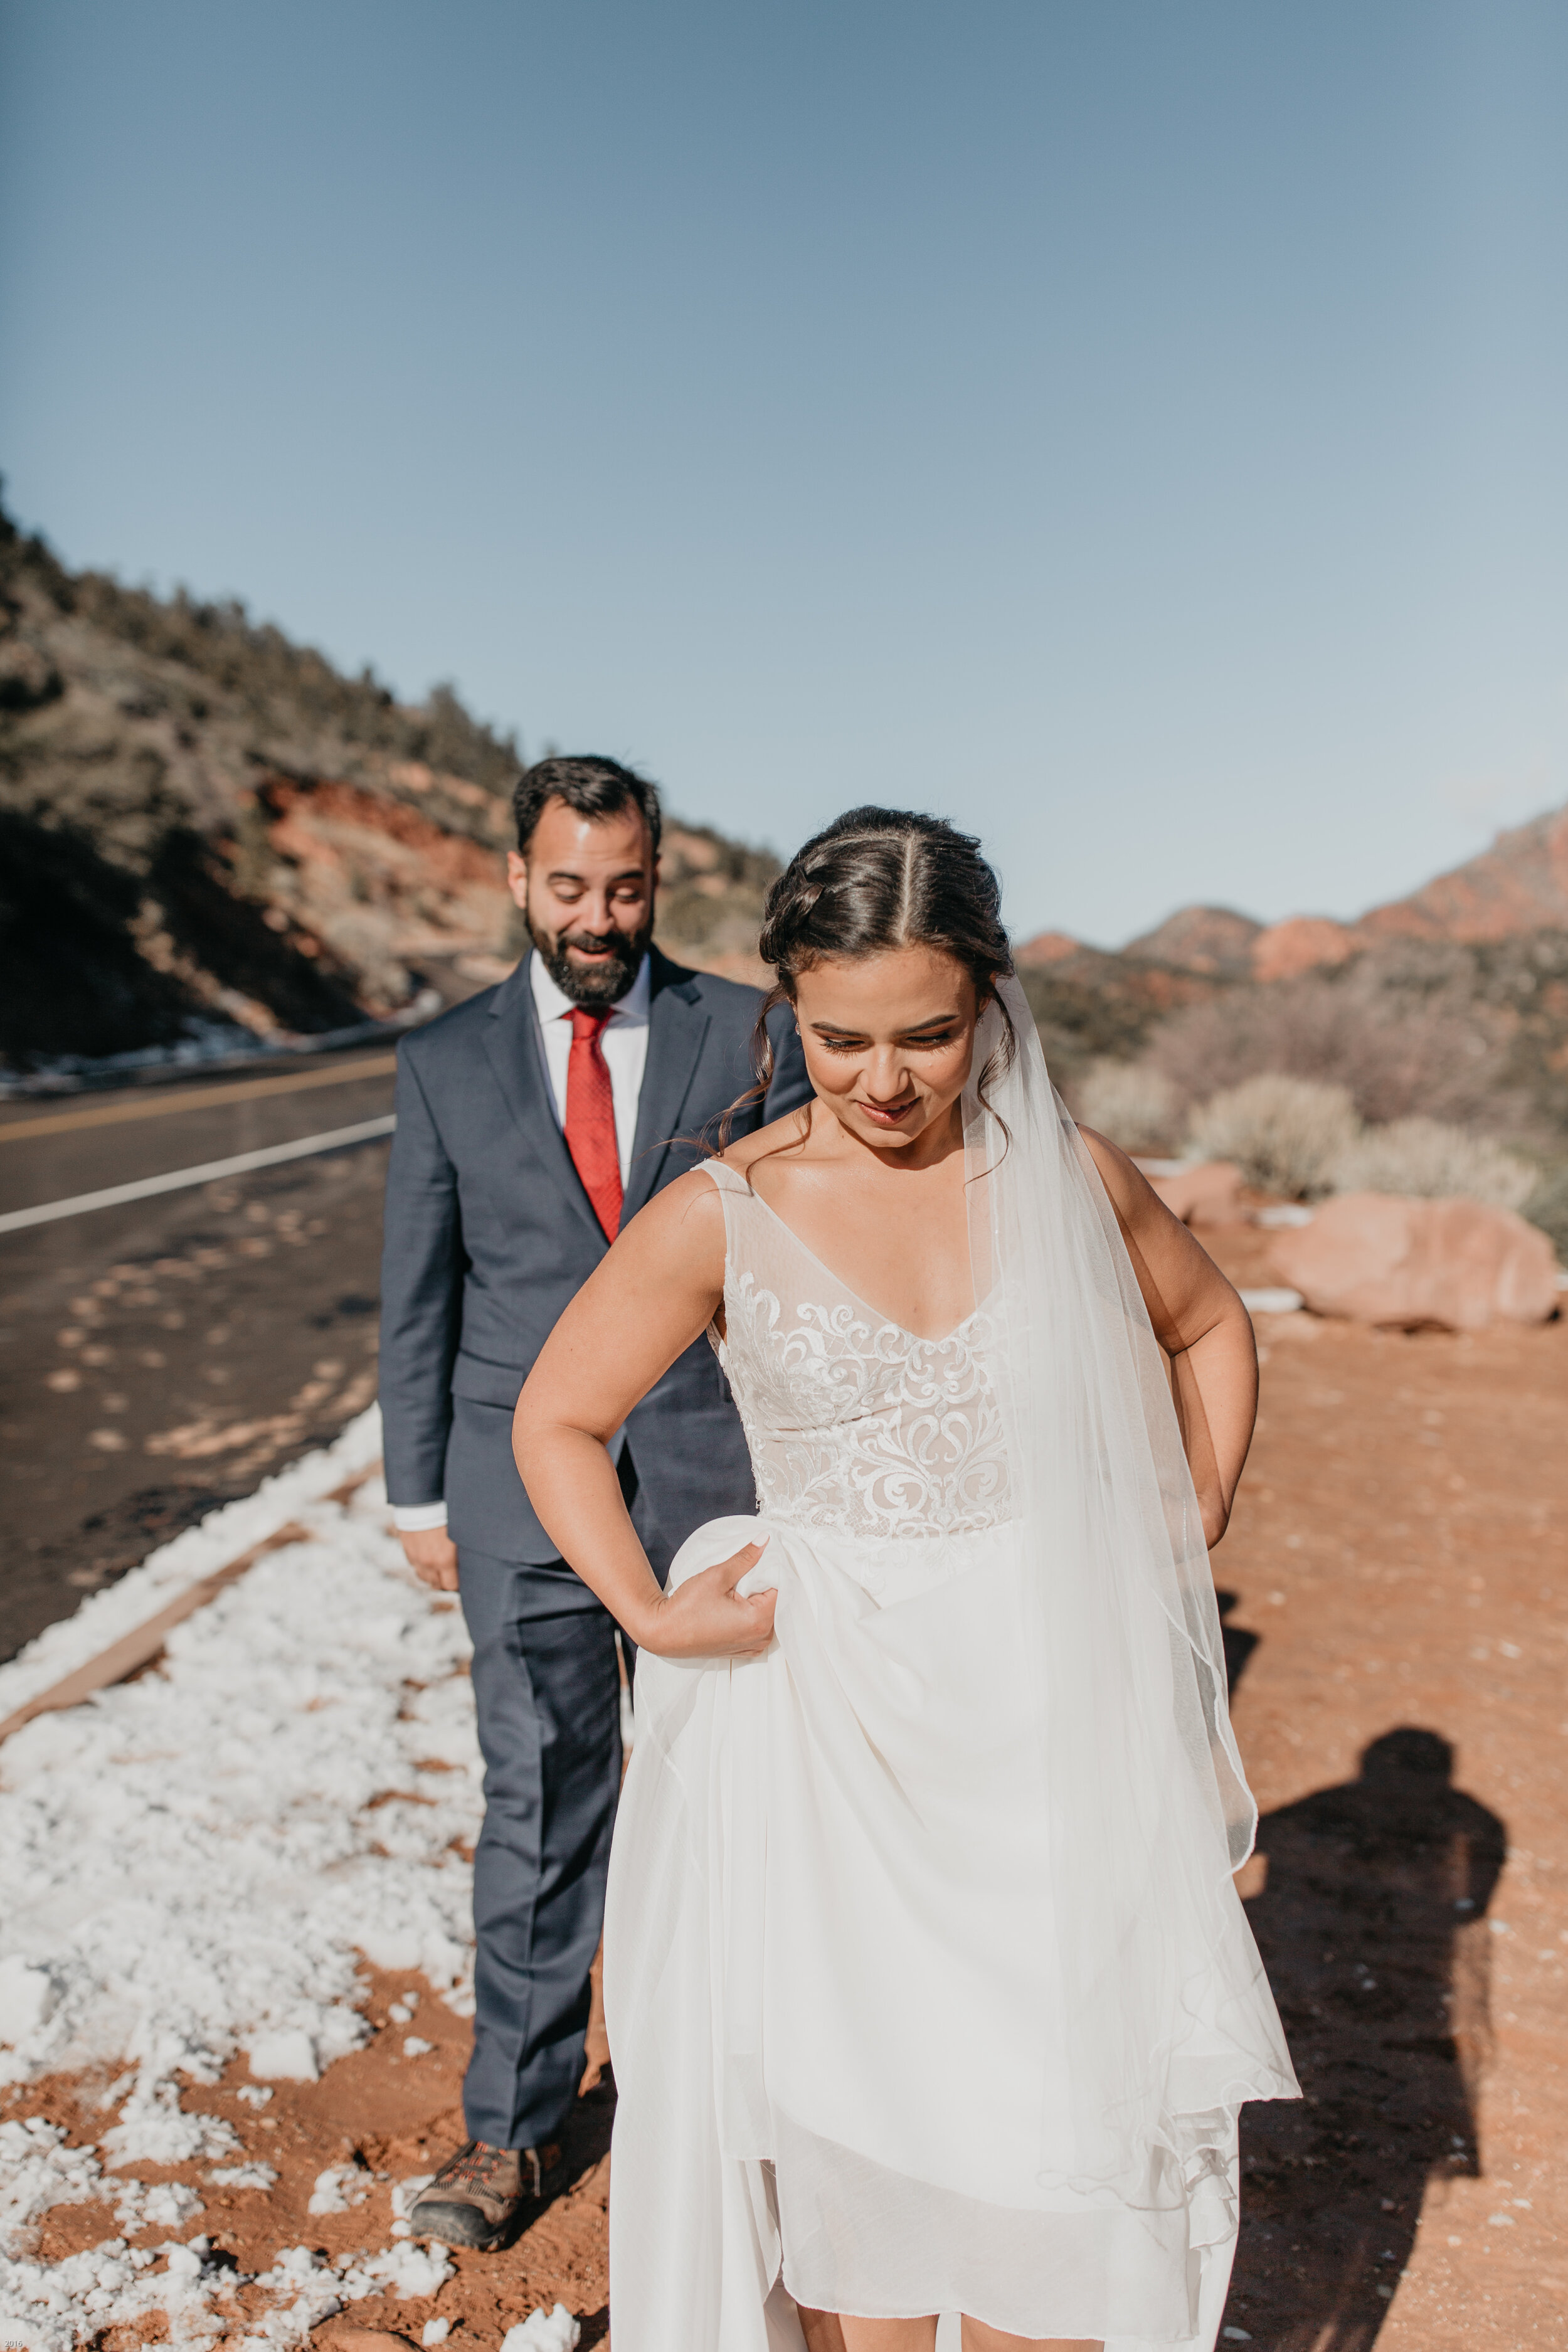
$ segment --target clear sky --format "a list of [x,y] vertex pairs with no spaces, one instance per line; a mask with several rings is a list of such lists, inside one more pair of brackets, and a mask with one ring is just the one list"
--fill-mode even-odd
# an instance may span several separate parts
[[1011,922],[1118,942],[1188,899],[1346,915],[1412,887],[1568,788],[1568,7],[1499,0],[0,0],[0,447],[12,509],[74,562],[227,594],[414,698],[442,677],[525,742],[608,751],[647,765],[679,811],[785,850],[844,805],[868,797],[936,808],[980,830],[1004,873]]

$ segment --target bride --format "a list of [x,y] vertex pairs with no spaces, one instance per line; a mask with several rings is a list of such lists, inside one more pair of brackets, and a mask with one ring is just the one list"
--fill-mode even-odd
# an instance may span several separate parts
[[[1254,1423],[1257,1365],[1248,1318],[1230,1286],[1113,1145],[1076,1129],[1054,1097],[1000,920],[997,881],[972,839],[937,819],[862,807],[806,844],[772,889],[760,946],[796,1017],[816,1098],[669,1185],[634,1220],[559,1323],[518,1402],[516,1456],[541,1520],[638,1649],[636,1743],[616,1832],[605,1933],[605,2007],[619,2095],[609,2234],[615,2352],[932,2352],[940,2314],[962,2314],[964,2352],[1213,2346],[1235,2252],[1239,2105],[1297,2093],[1280,2028],[1230,1875],[1249,1850],[1255,1816],[1231,1731],[1207,1548],[1223,1534]],[[661,1592],[632,1528],[605,1442],[704,1329],[733,1389],[756,1470],[758,1517],[710,1523],[686,1542]]]

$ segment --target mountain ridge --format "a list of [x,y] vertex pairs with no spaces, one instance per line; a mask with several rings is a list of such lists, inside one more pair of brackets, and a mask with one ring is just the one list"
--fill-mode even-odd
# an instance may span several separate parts
[[1022,942],[1016,952],[1024,966],[1062,966],[1076,954],[1114,956],[1190,972],[1272,981],[1342,962],[1364,949],[1401,940],[1468,945],[1500,942],[1541,931],[1568,929],[1568,804],[1499,832],[1488,848],[1398,898],[1379,903],[1351,922],[1316,914],[1296,914],[1268,925],[1230,908],[1194,904],[1179,908],[1152,929],[1114,950],[1093,950],[1065,933],[1049,929]]

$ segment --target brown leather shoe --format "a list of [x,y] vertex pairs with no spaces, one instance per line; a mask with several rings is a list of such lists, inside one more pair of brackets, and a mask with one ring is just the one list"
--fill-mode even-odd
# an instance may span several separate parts
[[542,2200],[546,2178],[559,2161],[559,2147],[501,2149],[471,2140],[441,2168],[408,2213],[412,2233],[480,2250],[490,2250],[505,2242],[521,2224],[527,2208]]

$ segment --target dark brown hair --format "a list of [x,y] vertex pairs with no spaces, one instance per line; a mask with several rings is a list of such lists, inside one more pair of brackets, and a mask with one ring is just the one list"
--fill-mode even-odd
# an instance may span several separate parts
[[[794,1003],[799,974],[827,959],[855,960],[910,946],[924,946],[951,955],[969,972],[981,1006],[994,996],[995,981],[1014,971],[1010,942],[1001,918],[1001,888],[975,838],[929,814],[864,805],[849,812],[804,845],[769,889],[758,952],[777,975],[759,1012],[752,1049],[755,1085],[727,1115],[764,1096],[772,1078],[773,1058],[766,1018],[781,1003]],[[1004,1066],[1015,1045],[1009,1023],[998,1066]],[[979,1080],[982,1096],[993,1071],[989,1066]]]
[[534,763],[521,775],[512,795],[519,853],[525,855],[545,807],[557,799],[576,814],[590,820],[605,818],[634,806],[648,828],[652,851],[657,857],[661,836],[661,811],[658,787],[612,759],[591,755],[549,757]]

